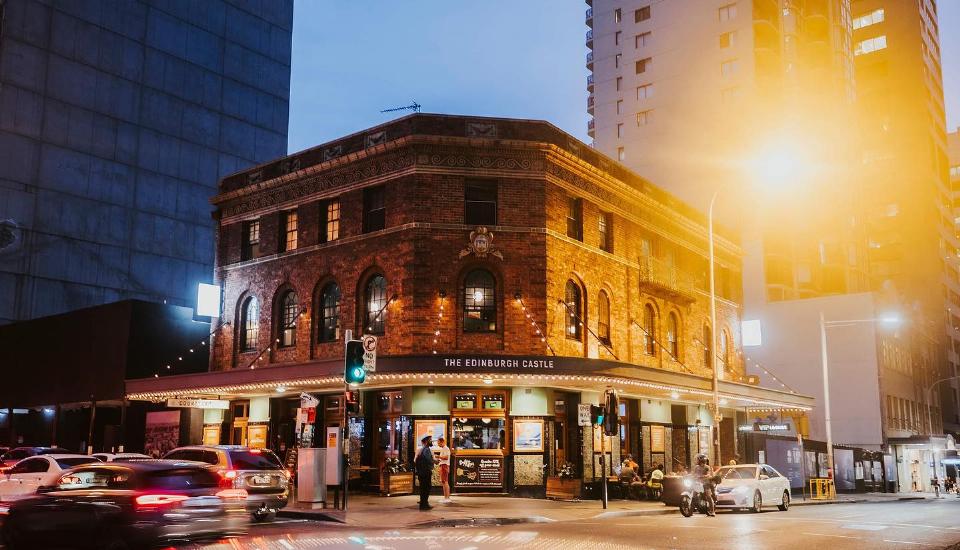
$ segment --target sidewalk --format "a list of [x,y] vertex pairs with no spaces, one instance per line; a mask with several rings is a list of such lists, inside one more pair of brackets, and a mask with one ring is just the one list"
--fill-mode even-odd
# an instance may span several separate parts
[[[565,501],[485,495],[454,495],[452,504],[441,504],[439,496],[431,496],[432,510],[423,512],[418,509],[418,497],[414,495],[387,497],[360,494],[350,496],[347,514],[333,509],[313,509],[292,504],[279,513],[284,517],[329,521],[356,528],[396,528],[426,526],[461,526],[519,522],[538,523],[560,521],[571,521],[629,516],[671,514],[678,513],[678,509],[659,502],[646,501],[610,500],[607,509],[603,509],[599,500]],[[905,500],[934,499],[932,495],[914,494],[866,493],[862,494],[838,495],[836,500],[828,501],[804,500],[796,497],[792,506],[825,505],[829,504],[894,502]]]

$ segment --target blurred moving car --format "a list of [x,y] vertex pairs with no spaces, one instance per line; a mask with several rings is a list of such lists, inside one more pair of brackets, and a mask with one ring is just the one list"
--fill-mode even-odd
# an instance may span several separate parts
[[274,518],[277,511],[287,505],[289,497],[289,482],[291,475],[272,451],[263,449],[253,449],[243,446],[219,445],[217,446],[190,446],[173,449],[165,455],[164,459],[202,462],[214,466],[224,481],[225,486],[246,491],[248,495],[246,501],[247,508],[257,522]]
[[0,467],[11,467],[21,460],[32,456],[55,453],[60,454],[71,454],[71,451],[57,447],[44,447],[36,446],[36,447],[22,446],[6,451],[0,458]]
[[61,547],[67,540],[70,547],[118,549],[244,533],[248,518],[244,504],[245,492],[237,489],[222,489],[220,476],[206,465],[171,461],[154,461],[101,463],[78,467],[62,475],[54,488],[39,495],[10,504],[0,532],[0,539],[10,549]]
[[94,453],[92,456],[103,462],[122,462],[132,460],[145,460],[153,458],[151,456],[139,453]]
[[776,505],[781,511],[788,511],[790,503],[790,481],[771,466],[763,464],[747,464],[721,467],[718,472],[722,480],[716,491],[718,508],[748,508],[754,512],[760,512],[764,506]]
[[96,458],[91,456],[72,454],[47,454],[28,457],[22,460],[12,467],[0,474],[0,501],[8,501],[26,497],[35,493],[41,488],[48,488],[57,484],[62,473],[71,468],[82,465],[101,462]]

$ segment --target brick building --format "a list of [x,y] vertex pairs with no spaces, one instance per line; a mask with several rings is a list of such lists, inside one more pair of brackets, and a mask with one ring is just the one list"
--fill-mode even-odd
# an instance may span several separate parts
[[[740,353],[740,249],[729,237],[717,237],[718,329],[715,347],[709,317],[705,219],[701,214],[549,124],[538,121],[415,114],[225,178],[215,199],[218,233],[216,278],[223,288],[223,311],[213,343],[210,373],[127,381],[129,399],[159,400],[172,397],[200,397],[231,401],[227,411],[205,410],[203,440],[268,445],[282,451],[297,444],[324,446],[323,429],[342,425],[344,331],[379,336],[377,368],[361,388],[362,413],[351,421],[353,462],[378,471],[386,458],[410,459],[423,431],[446,434],[455,452],[455,490],[478,488],[536,493],[544,478],[569,459],[587,481],[599,477],[599,437],[584,437],[577,425],[578,403],[598,403],[607,387],[620,392],[621,435],[604,444],[616,464],[625,452],[641,458],[644,469],[659,461],[674,469],[688,464],[697,452],[710,452],[711,368],[720,368],[723,418],[720,428],[723,460],[736,453],[736,417],[758,407],[802,411],[811,405],[810,398],[746,384]],[[299,408],[301,391],[319,397],[321,403],[309,417]],[[487,457],[485,472],[469,469],[475,455]]]

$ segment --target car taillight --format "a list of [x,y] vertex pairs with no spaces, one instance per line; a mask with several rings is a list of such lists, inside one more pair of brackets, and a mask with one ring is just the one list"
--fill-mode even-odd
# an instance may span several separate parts
[[216,492],[216,496],[222,499],[227,500],[243,500],[247,498],[248,494],[246,490],[242,489],[227,489]]
[[221,479],[220,487],[225,488],[230,488],[234,486],[234,483],[238,475],[238,472],[234,470],[223,470],[219,472]]
[[292,477],[293,474],[291,470],[284,470],[284,474],[287,480],[289,481]]
[[189,497],[184,495],[168,494],[144,494],[136,497],[135,502],[138,509],[152,509],[161,508],[173,505],[188,499]]

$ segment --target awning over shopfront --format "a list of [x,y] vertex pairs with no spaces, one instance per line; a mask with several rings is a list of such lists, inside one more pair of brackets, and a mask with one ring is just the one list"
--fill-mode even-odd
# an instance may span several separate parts
[[[363,389],[436,384],[448,386],[463,385],[542,386],[583,391],[600,391],[610,386],[627,396],[690,402],[706,402],[712,398],[711,378],[690,373],[645,367],[607,360],[548,356],[484,356],[430,355],[430,356],[378,357],[377,371],[368,374]],[[126,397],[131,400],[162,401],[171,398],[240,398],[261,395],[278,395],[343,390],[343,361],[336,359],[304,363],[130,380],[126,380]],[[733,408],[749,408],[810,410],[814,403],[813,397],[730,381],[720,381],[721,406]]]

